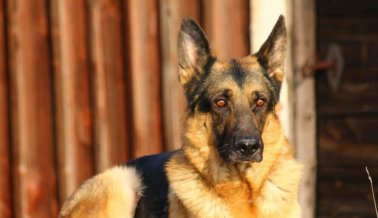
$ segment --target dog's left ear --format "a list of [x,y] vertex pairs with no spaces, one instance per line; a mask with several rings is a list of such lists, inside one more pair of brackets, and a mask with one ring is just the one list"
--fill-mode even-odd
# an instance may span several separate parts
[[257,58],[261,65],[267,69],[270,77],[273,77],[280,84],[282,83],[284,75],[284,65],[286,53],[286,48],[287,34],[284,17],[281,14],[268,38],[264,43],[256,54]]

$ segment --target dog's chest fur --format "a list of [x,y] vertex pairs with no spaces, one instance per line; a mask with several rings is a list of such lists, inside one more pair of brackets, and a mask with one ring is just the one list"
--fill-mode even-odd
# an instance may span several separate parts
[[214,190],[217,194],[225,203],[229,209],[231,214],[235,217],[251,217],[252,214],[256,214],[256,209],[253,200],[253,196],[251,188],[247,182],[243,181],[231,181],[222,183],[214,185]]
[[[240,173],[248,178],[234,177],[229,181],[224,181],[214,184],[210,184],[197,174],[186,174],[189,166],[184,164],[181,157],[177,156],[172,158],[170,162],[175,164],[174,170],[168,163],[168,177],[171,183],[170,202],[170,206],[175,208],[170,213],[170,217],[247,217],[262,217],[266,218],[275,217],[294,217],[299,216],[299,208],[296,201],[296,193],[300,175],[299,174],[300,165],[294,161],[286,160],[284,164],[279,166],[282,162],[278,161],[276,166],[273,166],[272,170],[269,175],[264,178],[259,178],[255,169],[243,166],[245,171]],[[290,181],[286,181],[288,174],[290,174]],[[275,184],[280,181],[282,184]],[[260,185],[255,183],[260,181]],[[179,207],[174,206],[179,203]]]

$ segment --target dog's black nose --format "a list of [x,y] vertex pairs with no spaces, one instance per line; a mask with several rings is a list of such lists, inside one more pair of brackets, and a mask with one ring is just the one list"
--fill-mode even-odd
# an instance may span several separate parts
[[261,149],[261,143],[256,139],[240,139],[242,140],[238,140],[235,145],[237,149],[238,149],[243,153],[247,153],[252,154],[256,152],[260,147]]

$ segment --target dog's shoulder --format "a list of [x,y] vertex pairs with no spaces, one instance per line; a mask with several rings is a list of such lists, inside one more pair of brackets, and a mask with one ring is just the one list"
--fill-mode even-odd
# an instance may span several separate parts
[[139,201],[136,210],[135,217],[167,217],[168,205],[168,201],[167,196],[169,187],[167,177],[165,171],[165,166],[168,161],[171,157],[176,151],[146,156],[133,160],[126,164],[130,167],[135,167],[141,177],[143,185],[143,195]]

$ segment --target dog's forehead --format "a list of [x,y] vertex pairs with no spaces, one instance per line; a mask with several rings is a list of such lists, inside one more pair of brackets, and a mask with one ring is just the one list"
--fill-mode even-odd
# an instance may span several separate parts
[[266,78],[264,75],[264,69],[259,63],[255,56],[250,55],[246,57],[236,59],[232,59],[227,61],[219,60],[215,61],[210,70],[209,78],[209,82],[214,84],[213,86],[216,90],[220,90],[225,88],[239,90],[246,90],[251,91],[260,89],[264,89]]

